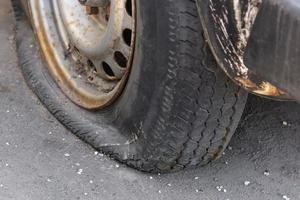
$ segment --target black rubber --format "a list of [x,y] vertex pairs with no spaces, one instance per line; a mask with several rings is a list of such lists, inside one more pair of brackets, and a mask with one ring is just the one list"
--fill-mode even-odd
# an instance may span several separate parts
[[137,0],[137,33],[135,53],[131,75],[122,96],[111,106],[105,110],[95,111],[88,111],[78,107],[63,95],[49,74],[47,68],[40,55],[38,45],[31,28],[18,6],[19,1],[13,0],[17,14],[17,44],[20,66],[29,85],[43,103],[56,118],[76,135],[90,144],[95,148],[128,165],[140,170],[150,172],[168,172],[203,165],[220,156],[228,143],[237,126],[243,111],[248,94],[233,84],[216,64],[203,37],[195,2],[191,0]]

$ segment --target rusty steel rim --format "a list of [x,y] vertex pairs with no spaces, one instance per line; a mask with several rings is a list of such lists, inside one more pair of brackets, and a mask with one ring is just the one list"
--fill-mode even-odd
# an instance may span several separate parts
[[103,108],[113,103],[123,90],[129,75],[134,53],[136,14],[135,0],[111,0],[107,6],[94,8],[84,6],[77,0],[68,1],[54,0],[29,0],[29,4],[32,18],[32,23],[40,44],[41,49],[47,63],[52,76],[63,91],[71,100],[80,106],[89,109],[96,109]]

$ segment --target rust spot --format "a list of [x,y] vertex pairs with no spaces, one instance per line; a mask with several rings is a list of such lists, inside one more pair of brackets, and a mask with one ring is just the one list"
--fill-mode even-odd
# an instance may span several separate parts
[[273,85],[271,83],[264,81],[263,81],[259,83],[255,83],[251,80],[249,78],[241,77],[237,77],[235,80],[240,83],[242,87],[246,88],[247,90],[260,95],[271,97],[282,97],[286,96],[286,93]]

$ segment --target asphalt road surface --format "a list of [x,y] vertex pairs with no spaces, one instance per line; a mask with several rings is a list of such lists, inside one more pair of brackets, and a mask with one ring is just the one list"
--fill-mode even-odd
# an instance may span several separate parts
[[203,168],[164,175],[153,175],[138,172],[109,159],[105,156],[97,153],[89,146],[75,137],[51,116],[25,84],[18,66],[14,44],[14,23],[9,0],[1,0],[0,5],[0,165],[0,200],[74,200],[78,199],[97,200],[154,200],[158,199],[171,200],[264,200],[300,200],[300,105],[292,102],[274,102],[250,96],[247,108],[240,126],[224,156],[219,160]]

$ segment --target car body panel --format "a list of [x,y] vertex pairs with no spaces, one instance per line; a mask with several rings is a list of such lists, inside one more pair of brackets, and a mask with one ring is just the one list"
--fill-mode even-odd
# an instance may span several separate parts
[[296,0],[233,0],[229,1],[223,0],[206,0],[208,1],[197,0],[197,4],[202,24],[205,30],[205,35],[214,54],[221,68],[237,83],[249,91],[259,95],[281,100],[287,99],[300,100],[300,80],[299,76],[300,70],[300,30],[300,2]]

